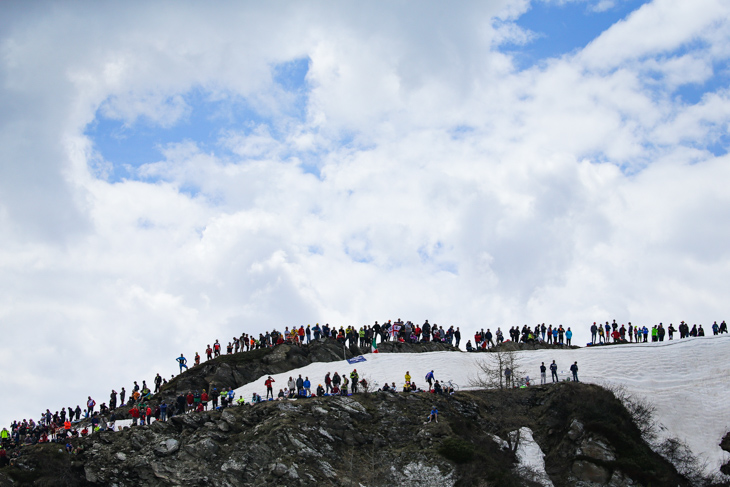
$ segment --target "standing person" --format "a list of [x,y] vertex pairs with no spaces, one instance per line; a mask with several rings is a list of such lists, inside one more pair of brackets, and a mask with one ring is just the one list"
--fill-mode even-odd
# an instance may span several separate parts
[[94,400],[89,396],[88,397],[87,404],[87,408],[89,415],[91,415],[96,404]]
[[332,388],[332,380],[328,371],[325,377],[325,382],[326,394],[329,394]]
[[198,352],[195,352],[194,362],[195,366],[199,365],[200,363],[200,354],[199,356]]
[[110,397],[109,406],[110,409],[112,410],[116,408],[117,394],[115,390],[112,390]]
[[552,382],[557,382],[559,381],[557,371],[558,368],[556,363],[554,359],[550,365],[550,366]]
[[271,398],[273,399],[273,382],[275,382],[275,380],[270,376],[267,377],[269,378],[265,381],[265,385],[267,389],[266,395],[266,399],[270,398],[269,397],[269,394],[271,394]]
[[597,334],[597,328],[596,322],[594,322],[590,329],[592,338],[591,342],[592,344],[596,344]]
[[459,347],[459,346],[461,338],[461,334],[458,326],[454,332],[455,344],[455,345],[458,349]]
[[186,364],[187,364],[187,360],[182,353],[181,353],[180,357],[175,360],[178,361],[180,369],[180,373],[182,373],[183,369],[183,367],[187,370],[188,368]]
[[213,410],[217,409],[218,408],[218,404],[219,394],[217,390],[218,389],[214,387],[211,392],[209,396],[211,401]]
[[301,391],[303,390],[304,385],[304,381],[300,373],[299,376],[296,382],[297,396],[301,395]]
[[409,385],[410,385],[411,381],[411,376],[408,370],[405,375],[405,383]]
[[233,401],[235,397],[235,392],[230,386],[228,389],[227,395],[228,403],[229,405],[233,404]]
[[132,420],[132,425],[137,425],[138,420],[140,417],[140,410],[138,409],[136,403],[129,411],[129,415],[131,416]]
[[159,392],[162,384],[162,378],[160,374],[158,372],[154,380],[155,384],[155,394]]
[[212,359],[213,350],[210,345],[211,344],[208,344],[206,350],[207,361]]
[[571,327],[568,327],[566,333],[565,331],[566,343],[567,346],[571,346],[572,332],[570,328]]
[[509,367],[505,367],[504,371],[505,379],[505,385],[508,389],[512,383],[513,385],[512,375],[512,371]]
[[428,382],[429,386],[429,390],[433,389],[432,388],[432,383],[434,380],[434,372],[432,369],[430,372],[426,374],[425,379]]
[[546,371],[547,369],[544,363],[545,362],[542,362],[540,367],[541,381],[541,385],[545,385],[546,383]]
[[575,361],[573,365],[571,365],[570,369],[572,373],[573,377],[573,381],[578,382],[578,370],[577,361]]
[[351,373],[350,376],[351,381],[352,385],[352,390],[353,394],[357,393],[357,389],[359,380],[359,375],[356,370],[355,368]]
[[201,395],[201,404],[203,405],[203,409],[207,411],[207,407],[210,397],[204,388]]
[[[303,383],[303,387],[305,394],[307,397],[311,395],[311,383],[308,377],[309,376],[305,376],[305,379]],[[273,397],[273,391],[272,393],[272,399]]]

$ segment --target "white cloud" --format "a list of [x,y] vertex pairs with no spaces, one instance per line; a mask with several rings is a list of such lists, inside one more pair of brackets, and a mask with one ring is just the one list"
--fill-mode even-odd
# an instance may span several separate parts
[[[134,5],[123,9],[58,6],[46,17],[15,8],[0,41],[1,104],[0,129],[0,315],[8,344],[31,343],[33,348],[7,346],[0,363],[9,372],[0,383],[6,390],[23,386],[34,399],[30,413],[93,394],[104,401],[110,388],[174,370],[174,357],[182,351],[190,355],[218,337],[319,321],[345,325],[401,318],[474,328],[541,322],[571,324],[580,343],[583,325],[608,318],[649,324],[687,319],[705,322],[724,318],[729,236],[720,223],[727,220],[727,157],[714,157],[707,147],[726,138],[729,113],[725,90],[710,91],[694,106],[675,93],[685,83],[700,86],[716,78],[715,65],[729,56],[724,4],[707,2],[699,9],[661,0],[646,5],[601,35],[584,50],[519,72],[498,45],[531,40],[511,22],[528,8],[526,1],[351,8],[326,4],[290,7],[285,16],[271,6]],[[191,89],[214,101],[244,101],[267,120],[214,134],[215,150],[194,139],[169,141],[158,158],[130,169],[131,181],[107,182],[114,166],[83,132],[100,112],[133,126],[141,119],[166,128],[192,115]],[[290,114],[296,100],[272,80],[273,65],[309,58],[304,117]],[[8,410],[2,421],[26,414]]]

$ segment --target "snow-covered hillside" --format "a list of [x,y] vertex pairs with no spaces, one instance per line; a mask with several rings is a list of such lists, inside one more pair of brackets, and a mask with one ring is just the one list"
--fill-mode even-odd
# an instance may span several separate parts
[[[683,439],[700,458],[709,460],[709,468],[716,472],[728,455],[719,448],[720,439],[730,430],[730,421],[725,413],[730,399],[730,377],[727,370],[727,359],[730,355],[730,335],[640,344],[633,344],[584,348],[572,350],[544,350],[517,352],[523,369],[539,385],[539,367],[541,362],[549,363],[556,359],[562,378],[567,376],[570,363],[579,362],[579,380],[598,384],[613,383],[625,386],[628,392],[646,397],[657,407],[657,419],[667,427],[665,434]],[[360,375],[381,384],[394,382],[401,389],[407,370],[419,386],[423,385],[426,372],[434,370],[436,379],[453,381],[464,388],[477,373],[476,361],[486,357],[483,353],[432,352],[417,354],[367,354],[365,362],[350,365],[346,362],[315,363],[287,373],[275,375],[275,392],[285,387],[289,377],[309,377],[313,389],[320,383],[324,384],[324,377],[327,372],[350,373],[355,367]],[[265,395],[264,377],[236,390],[237,396],[250,400],[254,392]]]

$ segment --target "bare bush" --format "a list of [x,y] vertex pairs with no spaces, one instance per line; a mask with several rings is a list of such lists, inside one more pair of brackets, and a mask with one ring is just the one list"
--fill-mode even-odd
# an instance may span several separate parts
[[634,423],[640,431],[642,437],[646,442],[654,447],[659,437],[661,432],[665,430],[664,426],[656,420],[656,406],[644,397],[630,392],[622,385],[611,383],[602,383],[602,387],[612,392],[617,399],[621,402],[629,413]]
[[707,460],[701,460],[696,456],[692,452],[688,445],[683,441],[677,438],[672,437],[664,440],[653,445],[653,449],[667,460],[674,465],[678,472],[689,480],[691,485],[699,487],[713,483],[713,479],[706,476],[709,464]]
[[521,366],[519,356],[513,351],[509,351],[497,350],[497,351],[486,353],[484,358],[476,361],[477,369],[477,376],[469,378],[469,386],[476,388],[496,388],[503,389],[510,386],[506,379],[505,372],[508,368],[511,373],[510,383],[514,384],[516,380],[523,377],[524,371]]
[[624,386],[611,383],[605,383],[601,386],[611,391],[616,398],[620,400],[630,415],[634,423],[641,433],[642,437],[652,449],[663,457],[675,467],[678,473],[687,478],[693,486],[700,486],[710,485],[718,480],[707,474],[709,465],[707,460],[701,460],[694,454],[685,442],[675,437],[662,438],[666,428],[656,420],[656,406],[645,397],[629,392]]

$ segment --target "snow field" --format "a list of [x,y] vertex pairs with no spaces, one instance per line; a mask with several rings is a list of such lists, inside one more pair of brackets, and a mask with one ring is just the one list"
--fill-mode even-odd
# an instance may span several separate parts
[[[725,413],[730,396],[730,377],[727,370],[727,359],[730,355],[730,335],[721,335],[642,344],[633,344],[591,347],[576,349],[523,351],[517,352],[522,370],[530,376],[532,384],[540,384],[539,366],[543,361],[547,367],[555,359],[561,380],[569,376],[569,367],[574,361],[578,361],[580,381],[591,383],[623,385],[629,393],[647,398],[656,408],[656,419],[666,427],[663,435],[676,437],[686,442],[699,459],[708,460],[708,469],[716,473],[729,456],[719,446],[721,439],[730,429],[730,424]],[[439,381],[452,380],[463,390],[478,372],[477,361],[487,358],[487,353],[432,352],[428,353],[395,353],[366,354],[366,361],[350,365],[345,361],[313,364],[274,376],[274,394],[285,387],[289,377],[309,377],[313,393],[319,383],[323,385],[326,372],[349,375],[353,369],[357,369],[359,376],[379,385],[395,382],[397,389],[403,389],[405,371],[410,371],[413,380],[420,388],[426,384],[424,377],[431,369]],[[236,398],[243,396],[249,403],[254,392],[266,397],[264,382],[267,377],[263,377],[236,390]],[[429,411],[423,411],[424,419]],[[549,369],[547,375],[550,384]]]

